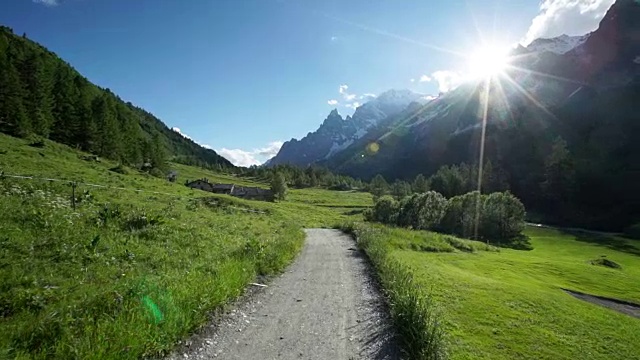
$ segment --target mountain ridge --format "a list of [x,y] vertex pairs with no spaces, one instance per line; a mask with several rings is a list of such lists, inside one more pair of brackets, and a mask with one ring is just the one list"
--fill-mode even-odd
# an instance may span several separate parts
[[317,130],[309,133],[300,140],[294,138],[284,143],[277,155],[267,161],[264,165],[269,166],[281,164],[289,164],[301,166],[307,166],[311,164],[328,158],[343,150],[365,135],[368,130],[383,120],[402,111],[411,103],[419,100],[425,96],[408,90],[401,90],[391,89],[358,107],[353,114],[344,118],[338,113],[337,109],[333,109],[321,124]]

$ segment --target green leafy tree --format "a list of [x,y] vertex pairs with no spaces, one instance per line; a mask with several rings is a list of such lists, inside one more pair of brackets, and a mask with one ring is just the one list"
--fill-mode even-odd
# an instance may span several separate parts
[[510,241],[517,237],[524,230],[525,222],[525,208],[518,198],[506,191],[501,193],[492,193],[486,197],[482,205],[482,209],[480,227],[480,235],[489,242],[494,241],[502,243]]
[[379,198],[376,202],[370,216],[369,220],[387,224],[395,224],[397,220],[399,213],[398,203],[392,197],[387,195]]
[[271,191],[273,192],[274,196],[277,200],[285,200],[287,195],[288,190],[285,178],[282,173],[278,172],[274,174],[274,175],[271,181]]
[[372,180],[369,187],[369,191],[373,196],[375,201],[376,200],[387,193],[389,186],[388,184],[382,175],[378,174]]
[[479,214],[482,210],[482,205],[486,196],[480,194],[477,190],[463,195],[456,196],[448,200],[445,214],[439,226],[441,231],[465,238],[472,238],[477,227],[477,221],[479,222]]

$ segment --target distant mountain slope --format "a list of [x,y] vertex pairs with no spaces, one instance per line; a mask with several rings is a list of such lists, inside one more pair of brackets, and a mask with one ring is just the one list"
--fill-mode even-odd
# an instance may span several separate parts
[[376,98],[358,107],[352,116],[348,116],[344,120],[338,113],[336,109],[332,111],[316,131],[308,134],[300,140],[295,139],[285,142],[276,156],[267,162],[267,166],[272,166],[280,164],[288,164],[304,166],[329,158],[340,152],[365,135],[369,129],[375,126],[382,120],[401,112],[412,102],[419,100],[424,96],[407,90],[391,90],[381,94]]
[[[549,221],[618,230],[640,219],[640,123],[640,21],[640,2],[633,0],[618,0],[602,20],[597,30],[579,39],[556,42],[549,48],[537,41],[532,49],[520,47],[514,51],[513,69],[507,70],[506,75],[493,80],[489,96],[484,159],[508,175],[511,190],[531,209],[546,214]],[[430,175],[443,165],[478,162],[481,143],[483,106],[486,92],[483,82],[466,84],[417,109],[402,113],[384,128],[325,162],[329,168],[353,176],[368,179],[379,173],[391,180],[398,178],[410,179],[420,173]],[[565,169],[554,174],[556,165]]]
[[108,89],[102,89],[91,83],[55,54],[27,38],[14,35],[10,28],[0,26],[0,131],[16,136],[37,135],[136,166],[169,155],[174,161],[191,164],[232,167],[231,163],[212,150],[204,148],[170,129],[157,118],[148,112],[122,100]]

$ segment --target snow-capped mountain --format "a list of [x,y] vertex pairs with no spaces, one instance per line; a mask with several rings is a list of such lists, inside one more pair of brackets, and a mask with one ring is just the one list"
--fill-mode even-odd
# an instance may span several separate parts
[[537,52],[543,52],[548,51],[560,55],[567,53],[585,42],[591,34],[587,34],[580,36],[573,36],[563,35],[553,38],[543,38],[537,39],[530,43],[526,48],[527,50]]
[[381,94],[374,99],[362,105],[355,110],[354,114],[343,119],[336,109],[332,110],[328,116],[317,130],[308,134],[300,140],[295,139],[285,142],[276,156],[268,161],[268,166],[283,164],[290,164],[304,166],[326,159],[343,150],[365,135],[369,129],[375,126],[382,120],[398,113],[405,109],[411,102],[424,102],[424,95],[415,93],[408,90],[390,90]]

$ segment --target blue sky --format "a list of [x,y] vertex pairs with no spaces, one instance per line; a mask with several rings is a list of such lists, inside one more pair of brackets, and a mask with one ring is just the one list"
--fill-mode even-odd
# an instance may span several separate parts
[[472,53],[483,41],[506,46],[539,37],[550,37],[562,34],[578,35],[593,29],[613,0],[455,0],[437,1],[415,0],[333,0],[311,1],[273,0],[2,0],[0,22],[42,44],[59,55],[94,83],[109,88],[124,99],[146,109],[199,143],[212,147],[237,164],[247,165],[264,161],[275,153],[282,142],[315,130],[332,108],[337,108],[344,116],[371,94],[375,95],[392,88],[406,88],[429,95],[450,89],[469,64],[463,55]]

